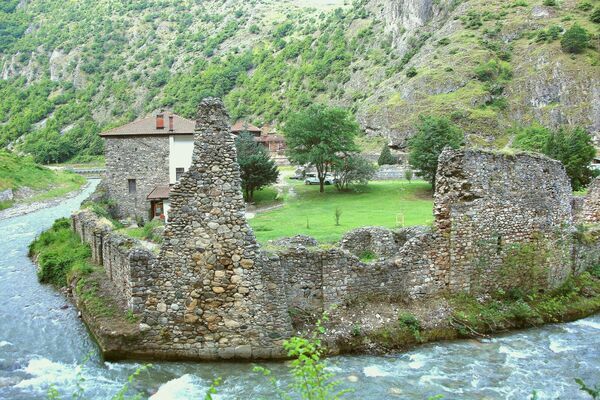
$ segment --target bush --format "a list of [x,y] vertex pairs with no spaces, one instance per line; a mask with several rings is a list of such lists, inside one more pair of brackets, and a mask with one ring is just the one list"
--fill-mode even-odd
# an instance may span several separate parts
[[600,24],[600,6],[597,6],[594,10],[590,15],[590,19],[592,22]]
[[358,155],[352,155],[334,163],[333,170],[337,178],[336,187],[339,190],[344,190],[348,189],[348,185],[354,183],[365,185],[372,179],[376,169],[370,161]]
[[589,46],[590,36],[587,31],[578,24],[574,24],[571,28],[566,31],[561,40],[561,46],[563,51],[574,54],[580,53]]
[[417,71],[415,67],[413,66],[408,69],[406,73],[406,76],[410,78],[415,76],[417,75]]
[[558,5],[556,0],[544,0],[542,5],[549,6],[553,7]]
[[581,1],[577,6],[578,9],[584,11],[590,11],[593,7],[593,5],[588,1]]
[[384,145],[379,156],[378,161],[377,160],[378,165],[392,165],[397,164],[398,161],[397,158],[392,155],[389,147],[386,143],[386,145]]
[[38,273],[38,278],[41,283],[50,283],[58,287],[62,287],[68,285],[68,277],[74,272],[90,272],[92,267],[88,260],[91,255],[91,251],[89,247],[81,242],[79,238],[71,229],[70,219],[64,218],[56,220],[50,229],[44,232],[29,245],[29,255],[37,257],[37,262],[39,266]]

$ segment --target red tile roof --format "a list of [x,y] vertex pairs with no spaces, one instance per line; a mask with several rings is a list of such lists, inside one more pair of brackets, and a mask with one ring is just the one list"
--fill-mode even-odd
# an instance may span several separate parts
[[166,185],[158,185],[153,189],[147,197],[148,200],[168,199],[170,190],[170,186]]
[[247,131],[250,132],[260,133],[261,129],[249,123],[242,121],[237,121],[231,128],[231,132],[236,133]]
[[[174,114],[164,113],[164,129],[156,129],[156,115],[151,116],[143,119],[137,120],[127,124],[107,131],[100,134],[101,137],[126,136],[167,135],[187,135],[194,134],[195,128],[195,121],[190,120]],[[173,116],[173,131],[169,130],[169,117]]]

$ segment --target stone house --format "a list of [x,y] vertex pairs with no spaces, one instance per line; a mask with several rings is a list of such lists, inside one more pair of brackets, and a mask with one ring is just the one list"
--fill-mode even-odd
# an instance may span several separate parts
[[193,136],[196,122],[171,113],[158,113],[157,115],[138,120],[99,134],[105,141],[106,174],[105,183],[109,198],[116,202],[119,217],[135,217],[147,220],[157,217],[165,218],[168,213],[170,188],[191,165],[193,148]]
[[[170,188],[191,165],[194,145],[193,138],[195,122],[174,114],[161,112],[153,116],[138,120],[99,134],[105,141],[106,175],[105,182],[109,198],[115,201],[120,218],[133,217],[149,220],[155,218],[168,218]],[[246,131],[251,133],[259,143],[266,147],[273,158],[280,164],[287,162],[284,155],[285,143],[282,136],[276,135],[270,127],[266,126],[262,129],[244,122],[239,121],[231,127],[232,134],[239,134]]]

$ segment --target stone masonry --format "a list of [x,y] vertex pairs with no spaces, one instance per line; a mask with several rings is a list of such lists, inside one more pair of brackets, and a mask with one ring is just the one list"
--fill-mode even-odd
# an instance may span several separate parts
[[[146,197],[158,184],[169,185],[169,136],[158,136],[156,137],[118,137],[105,141],[106,174],[105,181],[109,198],[116,202],[119,218],[134,217],[148,218],[150,203]],[[136,179],[136,193],[129,193],[129,179]]]
[[264,269],[269,263],[260,252],[254,236],[244,217],[245,206],[241,191],[239,167],[236,161],[234,138],[229,129],[229,119],[220,100],[208,99],[201,103],[198,113],[192,166],[172,189],[170,197],[171,211],[158,261],[148,272],[147,293],[142,320],[150,328],[146,333],[146,342],[156,354],[180,351],[198,358],[270,358],[281,354],[283,339],[289,336],[291,326],[281,287]]
[[[123,357],[147,357],[164,359],[254,359],[283,357],[281,342],[295,331],[290,315],[319,315],[335,304],[358,304],[366,308],[371,301],[405,302],[462,292],[480,295],[525,284],[522,273],[533,267],[537,274],[524,276],[545,288],[558,286],[570,273],[578,273],[600,262],[600,240],[579,240],[574,222],[569,181],[561,163],[544,157],[527,154],[509,155],[478,150],[445,150],[440,157],[434,197],[434,226],[390,230],[378,227],[361,228],[346,234],[339,245],[328,248],[319,247],[314,239],[301,236],[276,241],[270,251],[261,250],[244,217],[244,206],[233,138],[229,131],[228,118],[220,101],[207,98],[199,107],[192,165],[170,192],[171,210],[159,255],[142,248],[137,241],[120,237],[88,211],[73,215],[74,230],[91,245],[94,260],[103,264],[109,277],[127,299],[129,306],[140,319],[140,336],[123,351]],[[590,190],[584,204],[599,204],[597,190]],[[367,262],[360,261],[366,252],[373,253],[375,260]]]
[[580,216],[581,222],[586,223],[600,223],[600,176],[591,183],[588,189],[588,195],[584,197],[582,207],[580,212]]

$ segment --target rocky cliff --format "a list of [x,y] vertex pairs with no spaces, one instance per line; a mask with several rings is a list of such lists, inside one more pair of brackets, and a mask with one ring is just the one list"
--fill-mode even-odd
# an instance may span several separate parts
[[[191,118],[199,99],[209,95],[223,97],[232,118],[247,118],[257,123],[283,121],[288,113],[314,101],[346,106],[354,110],[365,132],[403,148],[421,113],[446,114],[465,129],[473,143],[501,147],[509,141],[508,128],[537,121],[549,126],[581,125],[596,137],[600,131],[600,57],[598,51],[598,25],[590,21],[591,10],[600,6],[600,0],[566,0],[549,7],[545,1],[457,0],[371,0],[318,2],[314,1],[235,0],[201,3],[164,0],[102,4],[89,0],[73,3],[33,0],[25,2],[10,2],[0,13],[9,33],[0,44],[1,145],[20,145],[22,138],[29,136],[24,149],[33,152],[45,143],[63,142],[55,151],[58,159],[101,150],[94,138],[97,131],[165,107]],[[591,46],[582,53],[573,56],[562,51],[559,37],[576,22],[592,34]]]

